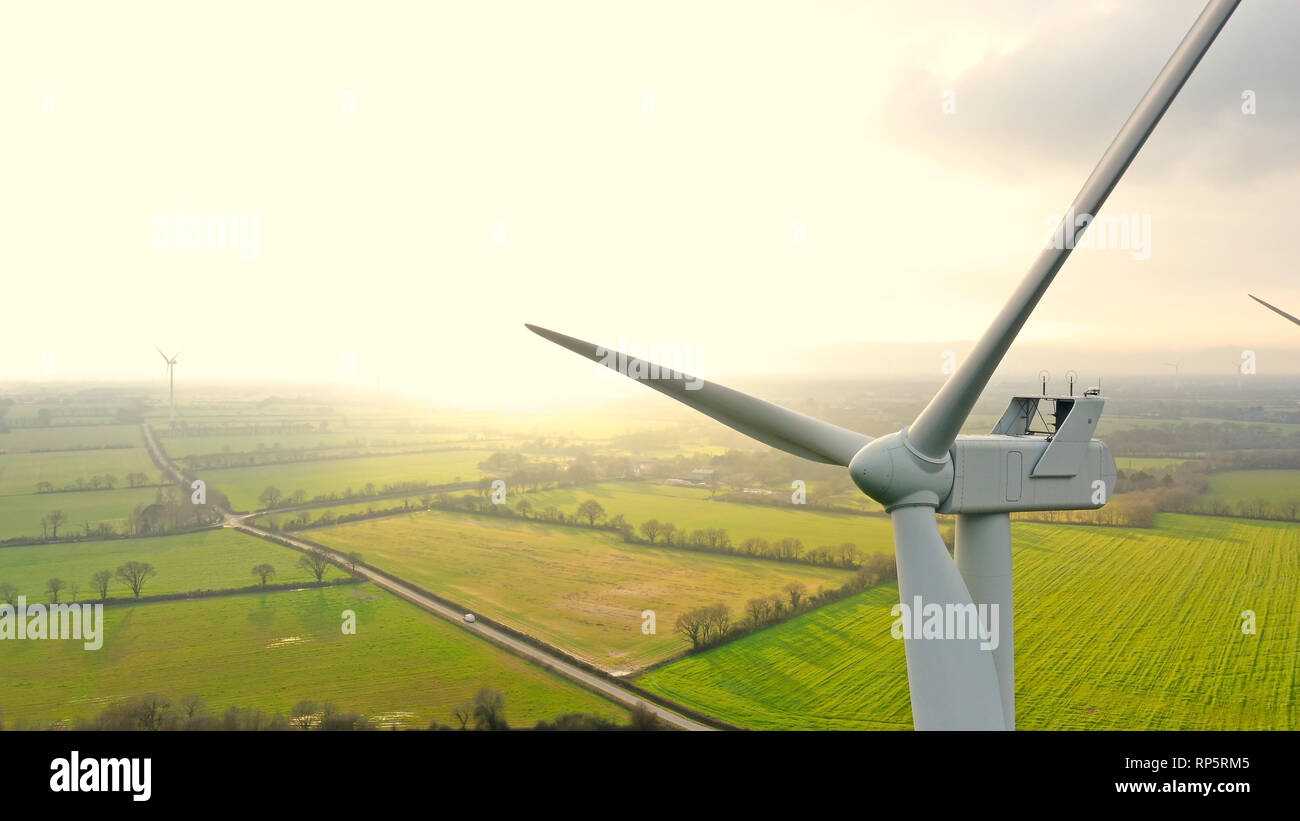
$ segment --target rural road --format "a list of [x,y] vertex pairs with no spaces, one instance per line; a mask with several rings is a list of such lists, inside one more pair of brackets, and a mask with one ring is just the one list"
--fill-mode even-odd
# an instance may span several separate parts
[[[703,731],[714,729],[655,704],[605,679],[590,673],[540,648],[524,642],[483,623],[468,623],[463,620],[464,613],[435,601],[403,583],[358,565],[353,573],[364,577],[376,585],[435,615],[441,616],[459,627],[570,680],[623,706],[631,708],[642,704],[662,721],[679,729]],[[337,552],[304,542],[283,534],[274,534],[246,523],[247,515],[234,515],[222,510],[224,527],[231,527],[268,540],[286,542],[304,551],[321,549],[342,566],[347,564],[346,558]],[[142,429],[146,443],[156,464],[178,481],[182,478],[178,470],[157,444],[150,426],[144,422]]]

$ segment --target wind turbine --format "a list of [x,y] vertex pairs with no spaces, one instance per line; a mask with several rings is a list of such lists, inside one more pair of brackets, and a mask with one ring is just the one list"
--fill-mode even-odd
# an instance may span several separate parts
[[1175,379],[1175,391],[1180,391],[1181,384],[1179,376],[1182,359],[1181,358],[1175,362],[1169,363],[1165,363],[1166,366],[1173,367]]
[[1300,326],[1300,319],[1257,297],[1252,294],[1248,294],[1250,298],[1276,313],[1296,324]]
[[[1095,509],[1104,505],[1114,487],[1117,468],[1107,446],[1092,438],[1104,402],[1095,388],[1078,397],[1016,396],[989,436],[957,435],[1007,350],[1091,221],[1065,218],[1059,229],[1066,240],[1042,250],[1024,278],[968,356],[909,427],[875,439],[703,380],[533,325],[526,327],[544,338],[630,376],[756,440],[810,460],[847,467],[857,487],[889,511],[894,529],[900,603],[971,613],[977,605],[997,605],[998,646],[984,650],[979,637],[929,639],[921,635],[904,636],[914,726],[918,729],[1015,729],[1010,512],[1036,510]],[[1210,0],[1102,157],[1065,214],[1095,215],[1236,7],[1240,0]],[[957,513],[955,561],[949,556],[938,528],[936,513]],[[1045,418],[1038,411],[1039,403],[1050,403],[1054,412]],[[1033,430],[1037,419],[1049,430]]]
[[169,422],[174,422],[174,367],[180,352],[178,352],[170,358],[159,348],[155,344],[155,349],[159,352],[165,363],[165,368],[169,378],[169,393],[170,403]]

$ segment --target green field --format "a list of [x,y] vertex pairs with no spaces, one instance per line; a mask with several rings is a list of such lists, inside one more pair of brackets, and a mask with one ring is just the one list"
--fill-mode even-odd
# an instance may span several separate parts
[[[45,584],[49,578],[56,577],[81,586],[80,601],[93,599],[89,578],[100,569],[114,571],[125,562],[134,560],[151,563],[158,575],[145,583],[142,594],[151,595],[242,587],[259,583],[250,571],[256,564],[271,563],[276,569],[275,583],[306,582],[315,578],[298,566],[299,552],[227,528],[180,535],[135,539],[80,542],[0,548],[0,583],[10,583],[31,600],[46,601]],[[122,582],[114,580],[109,592],[112,597],[129,597],[131,593]],[[325,579],[347,575],[331,565]],[[66,590],[61,598],[70,598]]]
[[[1153,530],[1014,524],[1016,575],[1017,722],[1020,729],[1296,729],[1300,724],[1300,529],[1293,525],[1163,514]],[[766,729],[858,729],[911,727],[903,649],[888,633],[896,590],[882,588],[830,605],[754,635],[649,672],[638,679],[643,686],[738,725]],[[1245,609],[1256,612],[1258,633],[1243,635],[1240,616]]]
[[1240,500],[1251,500],[1262,499],[1274,505],[1284,505],[1291,502],[1300,502],[1300,470],[1282,470],[1251,470],[1233,471],[1211,474],[1209,489],[1203,498],[1218,497],[1230,503]]
[[48,481],[57,488],[74,483],[78,476],[89,480],[94,475],[112,474],[117,478],[117,487],[126,487],[126,474],[133,472],[142,472],[148,476],[150,482],[158,482],[159,472],[152,463],[144,446],[138,448],[34,453],[19,452],[0,455],[0,495],[19,495],[36,493],[37,482]]
[[634,527],[651,518],[675,524],[679,530],[718,528],[726,529],[734,545],[754,536],[771,540],[789,537],[801,539],[806,549],[852,542],[863,552],[893,552],[892,530],[888,518],[824,512],[787,507],[782,508],[711,500],[709,490],[634,482],[596,484],[507,497],[512,506],[525,497],[538,512],[551,504],[571,514],[583,500],[594,497],[610,516],[621,513]]
[[[628,544],[606,532],[436,511],[358,522],[312,531],[309,537],[336,549],[361,552],[369,563],[554,645],[603,668],[625,672],[685,650],[686,641],[674,633],[673,624],[681,611],[723,601],[739,613],[750,598],[779,594],[789,581],[803,582],[811,593],[822,587],[839,587],[849,576],[848,571]],[[642,611],[654,610],[658,630],[654,636],[642,634]]]
[[35,450],[62,450],[128,447],[138,447],[143,444],[139,427],[132,425],[95,425],[78,427],[64,426],[14,429],[7,433],[0,433],[0,450],[11,453]]
[[244,468],[234,468],[203,471],[200,476],[226,494],[234,510],[249,511],[264,508],[257,498],[269,484],[288,494],[303,490],[308,501],[318,495],[344,492],[349,488],[359,493],[367,483],[373,483],[378,491],[385,485],[401,482],[418,482],[430,484],[446,484],[456,480],[469,481],[482,476],[476,465],[491,456],[491,451],[473,450],[454,450],[440,452],[323,460]]
[[1116,457],[1115,461],[1119,470],[1130,472],[1141,470],[1160,475],[1189,460],[1180,458],[1150,457]]
[[422,508],[421,496],[427,494],[416,494],[411,496],[374,499],[353,503],[312,508],[259,515],[249,520],[251,524],[261,527],[268,526],[272,523],[283,524],[290,520],[295,520],[306,514],[310,523],[314,523],[327,511],[335,517],[351,514],[364,513],[400,508],[405,504],[407,508]]
[[138,504],[154,503],[158,489],[152,488],[122,489],[68,493],[33,494],[22,496],[0,496],[0,539],[19,536],[38,537],[42,535],[41,519],[52,510],[64,510],[68,521],[60,528],[59,535],[83,532],[84,523],[89,522],[93,530],[99,523],[106,523],[121,531],[125,529],[129,515]]
[[315,432],[237,432],[208,435],[161,435],[158,440],[169,456],[177,461],[197,454],[250,453],[275,449],[304,449],[324,451],[351,450],[380,453],[447,447],[454,443],[465,443],[476,449],[502,447],[502,442],[496,440],[472,439],[461,433],[436,434],[396,431],[350,430]]
[[[104,642],[101,650],[87,652],[79,641],[7,641],[0,644],[0,717],[9,727],[18,722],[46,724],[95,714],[113,700],[158,692],[176,701],[188,695],[201,695],[212,714],[234,705],[287,715],[298,700],[333,701],[339,709],[382,718],[381,724],[424,727],[432,720],[452,725],[451,710],[486,685],[504,693],[507,719],[515,726],[528,726],[570,711],[592,712],[622,720],[627,713],[604,700],[369,585],[111,607],[104,609]],[[356,635],[344,635],[340,629],[343,610],[356,612]]]

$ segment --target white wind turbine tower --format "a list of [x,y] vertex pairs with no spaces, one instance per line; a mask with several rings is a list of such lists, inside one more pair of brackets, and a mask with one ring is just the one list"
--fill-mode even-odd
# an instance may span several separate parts
[[1172,367],[1174,372],[1175,380],[1175,391],[1179,392],[1181,387],[1180,372],[1181,364],[1183,360],[1181,358],[1175,362],[1164,364],[1168,367]]
[[[1106,445],[1092,438],[1104,402],[1095,388],[1078,397],[1016,396],[989,436],[958,436],[959,430],[1008,349],[1091,220],[1062,220],[1060,247],[1045,248],[967,358],[909,427],[875,439],[714,384],[529,324],[528,329],[583,356],[614,368],[758,441],[813,461],[845,466],[860,489],[887,509],[893,522],[901,604],[921,604],[973,615],[977,605],[997,605],[1000,642],[996,648],[982,650],[980,637],[934,639],[904,636],[914,726],[918,729],[1015,729],[1010,512],[1100,508],[1113,490],[1117,469]],[[1095,215],[1240,1],[1210,0],[1102,157],[1065,214]],[[950,557],[940,535],[936,513],[957,514],[955,561]],[[1039,414],[1039,404],[1052,405],[1049,417]]]
[[165,362],[165,368],[169,378],[169,397],[170,403],[169,422],[174,422],[174,367],[180,352],[178,352],[170,358],[159,348],[155,346]]

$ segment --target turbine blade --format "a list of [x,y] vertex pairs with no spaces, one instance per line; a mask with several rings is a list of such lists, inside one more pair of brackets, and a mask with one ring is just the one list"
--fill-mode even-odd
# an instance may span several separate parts
[[933,459],[944,459],[974,405],[1008,349],[1081,236],[1241,0],[1210,0],[1115,138],[1057,226],[1056,241],[1042,251],[1014,293],[967,357],[908,429],[908,440],[918,451]]
[[860,449],[871,441],[870,437],[798,413],[713,383],[571,337],[526,323],[528,329],[542,337],[589,359],[617,370],[634,379],[689,406],[754,439],[789,453],[818,462],[846,466]]
[[[916,730],[1003,730],[1007,728],[994,658],[994,648],[981,649],[981,637],[957,638],[948,635],[926,638],[924,632],[917,636],[917,627],[927,621],[924,609],[937,604],[943,614],[939,620],[944,626],[962,621],[962,613],[976,612],[970,592],[942,540],[933,507],[905,506],[892,511],[900,601],[908,609],[899,613],[899,618],[906,619],[904,642],[914,725]],[[998,622],[988,610],[988,643],[992,645],[992,629]],[[950,607],[957,617],[949,620]]]
[[1300,319],[1255,296],[1252,294],[1248,294],[1252,299],[1294,323],[1300,326]]
[[162,352],[160,348],[158,348],[155,344],[155,350],[157,350],[164,360],[164,361],[168,361],[168,358],[165,353]]

